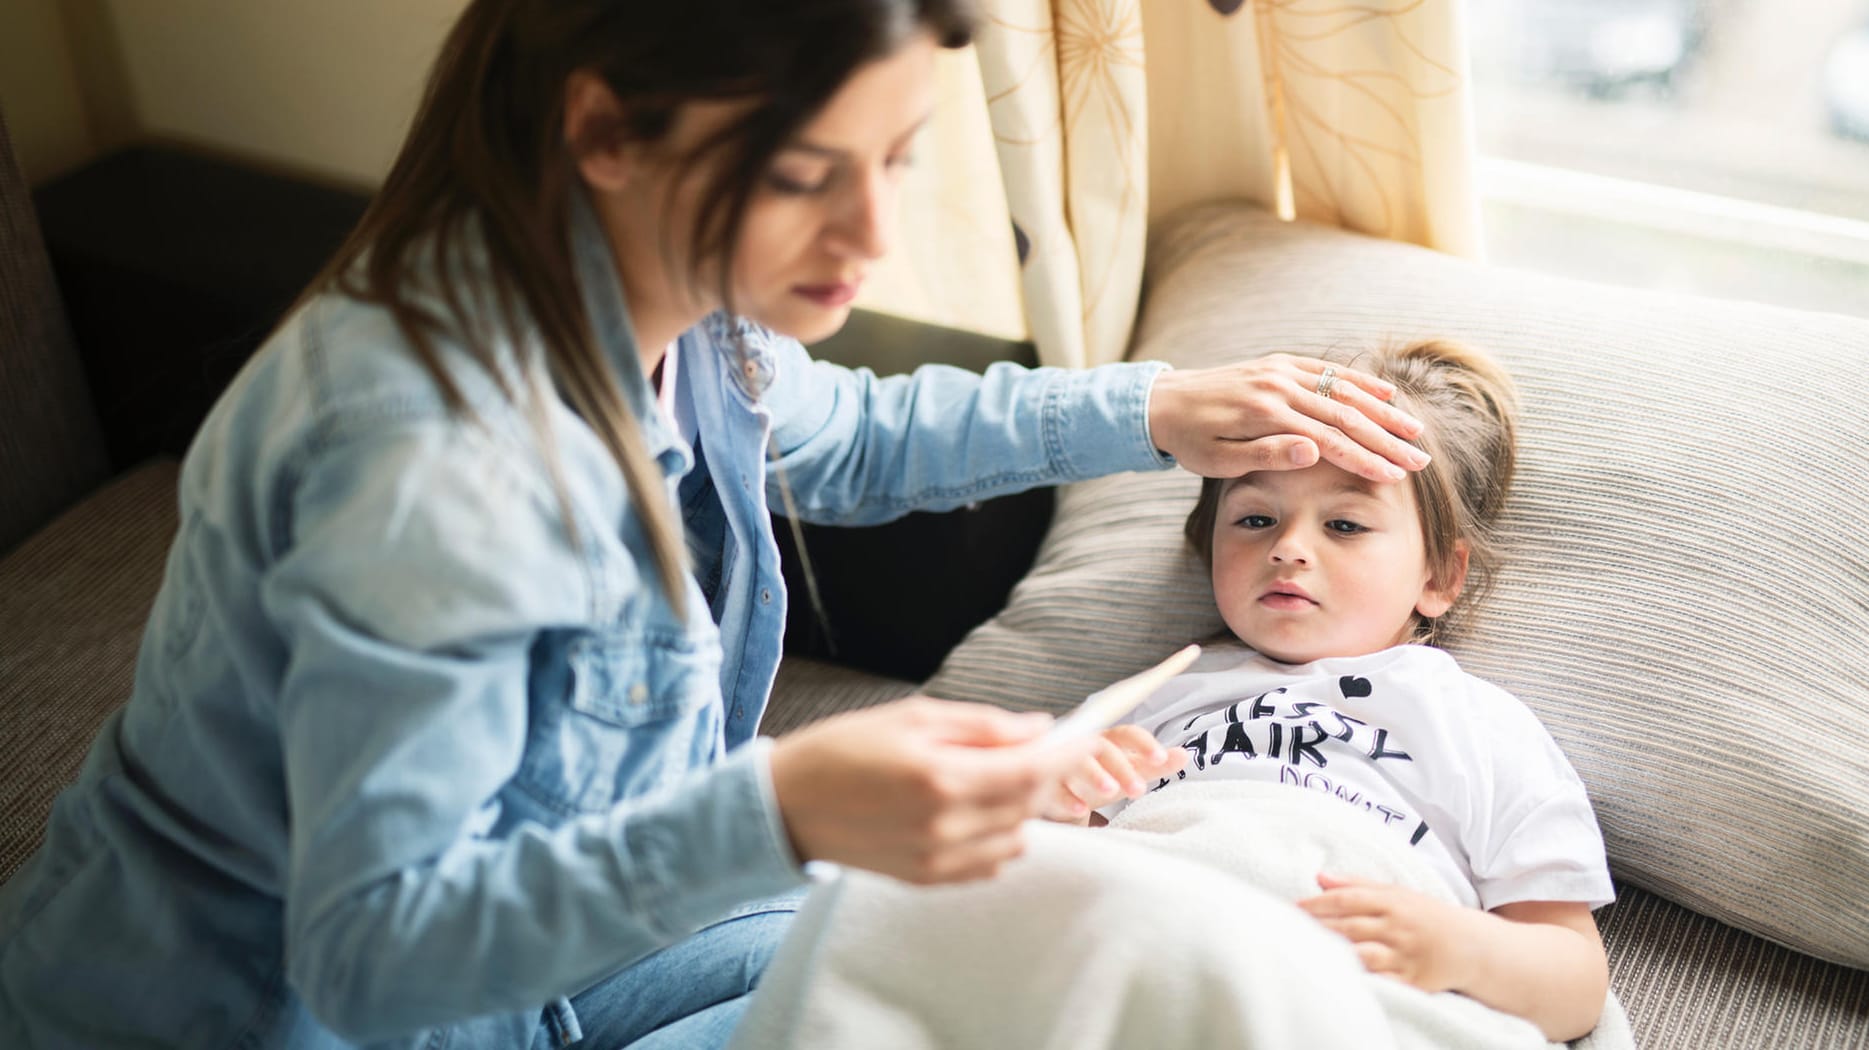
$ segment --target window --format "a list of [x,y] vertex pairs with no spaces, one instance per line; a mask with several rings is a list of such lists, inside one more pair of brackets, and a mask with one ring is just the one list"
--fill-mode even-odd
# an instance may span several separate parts
[[1575,276],[1869,316],[1869,0],[1468,0],[1484,210],[1492,261]]

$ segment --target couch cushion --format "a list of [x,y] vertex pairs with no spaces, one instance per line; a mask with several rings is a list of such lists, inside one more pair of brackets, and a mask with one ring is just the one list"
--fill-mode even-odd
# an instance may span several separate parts
[[161,459],[121,477],[72,508],[0,561],[0,840],[0,881],[12,873],[40,842],[54,794],[74,778],[99,723],[129,697],[143,625],[162,579],[166,552],[176,529],[176,463]]
[[[1842,317],[1619,289],[1482,267],[1417,248],[1274,219],[1243,204],[1196,207],[1157,227],[1134,355],[1195,367],[1277,350],[1350,352],[1392,339],[1448,335],[1494,351],[1518,377],[1525,400],[1519,482],[1506,511],[1509,562],[1487,607],[1452,648],[1468,668],[1514,692],[1542,716],[1589,786],[1619,878],[1779,942],[1856,967],[1869,959],[1869,637],[1869,411],[1869,323]],[[1205,572],[1183,551],[1180,530],[1198,481],[1178,472],[1100,479],[1065,489],[1037,563],[1004,610],[956,648],[928,688],[936,694],[1055,709],[1220,627]]]
[[1617,902],[1596,913],[1608,954],[1612,987],[1623,1004],[1639,1046],[1647,1050],[1700,1050],[1711,1047],[1819,1047],[1835,1050],[1869,1047],[1869,970],[1850,969],[1802,955],[1697,914],[1637,888],[1622,885]]
[[778,670],[769,705],[759,727],[763,735],[779,736],[836,713],[864,708],[910,695],[918,691],[917,684],[798,655],[786,655]]

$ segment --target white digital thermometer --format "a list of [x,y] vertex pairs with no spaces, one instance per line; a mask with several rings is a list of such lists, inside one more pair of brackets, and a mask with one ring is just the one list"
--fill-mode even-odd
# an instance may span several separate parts
[[1047,742],[1069,740],[1097,733],[1113,724],[1158,690],[1169,680],[1187,669],[1201,653],[1200,645],[1189,645],[1153,667],[1117,682],[1091,696],[1075,709],[1055,722],[1044,738]]

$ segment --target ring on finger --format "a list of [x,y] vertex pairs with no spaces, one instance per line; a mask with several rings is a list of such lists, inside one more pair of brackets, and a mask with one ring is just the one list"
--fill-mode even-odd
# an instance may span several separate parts
[[1338,377],[1338,371],[1333,366],[1326,366],[1321,374],[1315,391],[1318,396],[1327,399],[1331,399],[1333,390]]

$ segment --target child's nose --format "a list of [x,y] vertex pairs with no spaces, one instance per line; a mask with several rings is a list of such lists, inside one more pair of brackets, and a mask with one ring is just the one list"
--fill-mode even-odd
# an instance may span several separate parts
[[1270,553],[1271,561],[1276,564],[1289,563],[1308,565],[1311,559],[1308,548],[1289,531],[1279,537],[1272,547]]

